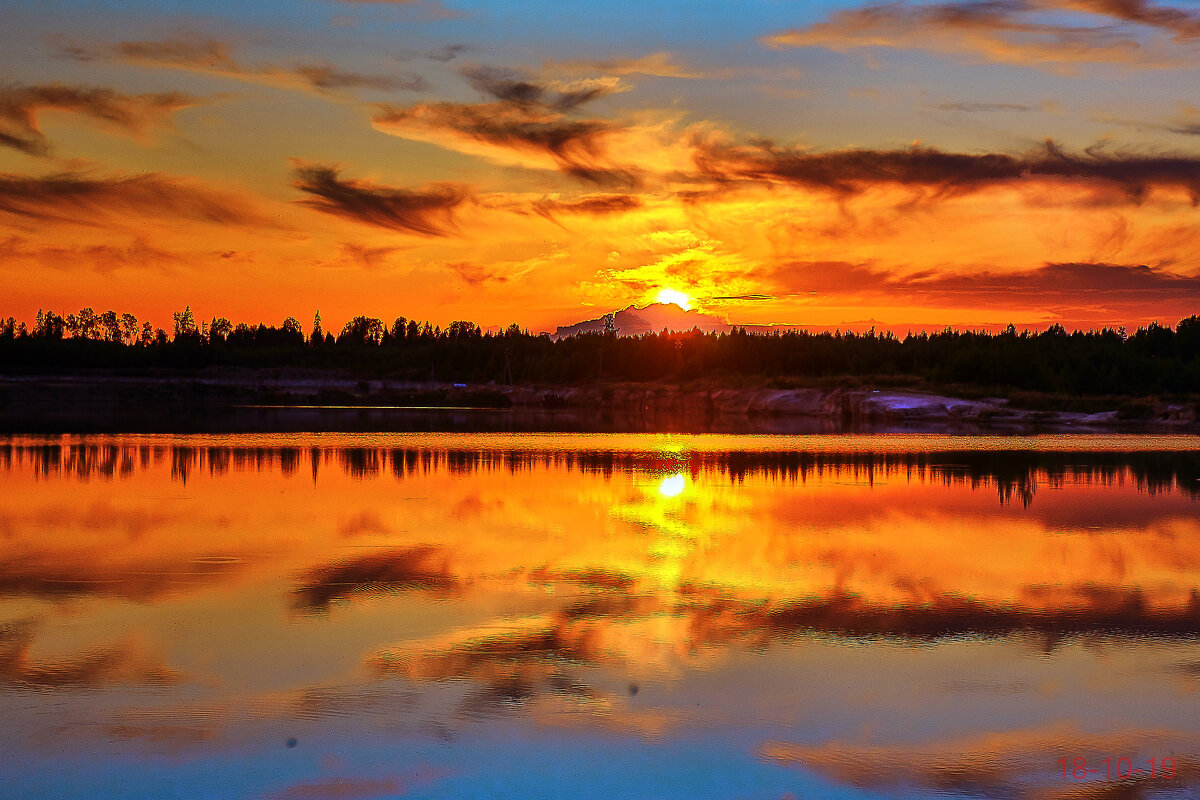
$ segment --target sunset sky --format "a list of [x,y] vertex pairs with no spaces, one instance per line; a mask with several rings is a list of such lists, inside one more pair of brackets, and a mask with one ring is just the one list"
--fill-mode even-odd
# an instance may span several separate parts
[[492,0],[119,0],[9,0],[0,13],[0,314],[31,322],[36,310],[116,309],[169,328],[171,313],[189,303],[197,317],[277,324],[290,314],[309,326],[316,309],[334,331],[353,314],[552,329],[674,292],[700,311],[732,323],[854,328],[1024,327],[1171,324],[1200,310],[1200,3],[1127,0],[994,0],[978,2],[860,4],[843,0],[496,2]]

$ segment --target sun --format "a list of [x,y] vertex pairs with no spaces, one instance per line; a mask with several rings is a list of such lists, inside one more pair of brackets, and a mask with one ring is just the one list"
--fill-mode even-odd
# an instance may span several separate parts
[[663,288],[658,294],[656,298],[657,302],[661,304],[674,304],[680,307],[682,310],[687,311],[691,309],[691,302],[689,296],[677,290],[670,288]]
[[682,473],[678,473],[664,478],[659,486],[659,492],[665,497],[675,497],[682,493],[686,484],[686,480]]

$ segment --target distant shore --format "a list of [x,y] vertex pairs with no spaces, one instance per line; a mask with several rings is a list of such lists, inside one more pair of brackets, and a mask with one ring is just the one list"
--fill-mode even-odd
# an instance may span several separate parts
[[[907,388],[848,386],[781,388],[769,386],[731,387],[661,383],[600,383],[577,386],[477,384],[367,380],[335,372],[289,369],[250,370],[222,369],[186,373],[126,374],[103,372],[0,376],[0,433],[105,430],[187,430],[226,426],[233,430],[254,429],[257,423],[312,430],[327,422],[339,425],[334,410],[372,411],[377,425],[406,424],[397,415],[428,421],[428,413],[475,409],[524,415],[526,429],[534,429],[548,413],[572,429],[627,427],[632,430],[758,430],[777,432],[899,427],[935,430],[1113,430],[1182,431],[1199,429],[1196,403],[1172,403],[1146,398],[1116,398],[1111,409],[1067,410],[1069,398],[1050,398],[1059,408],[1024,408],[1010,398],[964,397]],[[361,415],[358,424],[369,425],[372,420]]]

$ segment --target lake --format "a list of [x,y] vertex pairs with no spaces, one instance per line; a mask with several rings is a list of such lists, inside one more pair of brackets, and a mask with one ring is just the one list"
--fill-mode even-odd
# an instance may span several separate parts
[[1200,797],[1200,443],[1192,436],[855,434],[803,435],[355,433],[21,436],[0,439],[0,794],[5,798],[254,798],[294,800],[393,798],[1027,798],[1031,799]]

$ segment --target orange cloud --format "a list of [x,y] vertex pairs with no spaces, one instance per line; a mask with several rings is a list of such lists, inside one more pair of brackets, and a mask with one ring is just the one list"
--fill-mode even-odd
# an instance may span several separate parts
[[616,87],[610,84],[590,82],[581,88],[573,89],[553,90],[511,70],[482,66],[464,68],[461,73],[473,87],[484,94],[502,102],[527,110],[538,108],[560,112],[569,112],[586,103],[612,93]]
[[661,51],[634,58],[604,59],[593,61],[580,61],[558,62],[546,65],[550,68],[572,72],[587,71],[596,71],[612,75],[645,75],[663,77],[694,79],[709,77],[707,72],[679,64],[670,52]]

